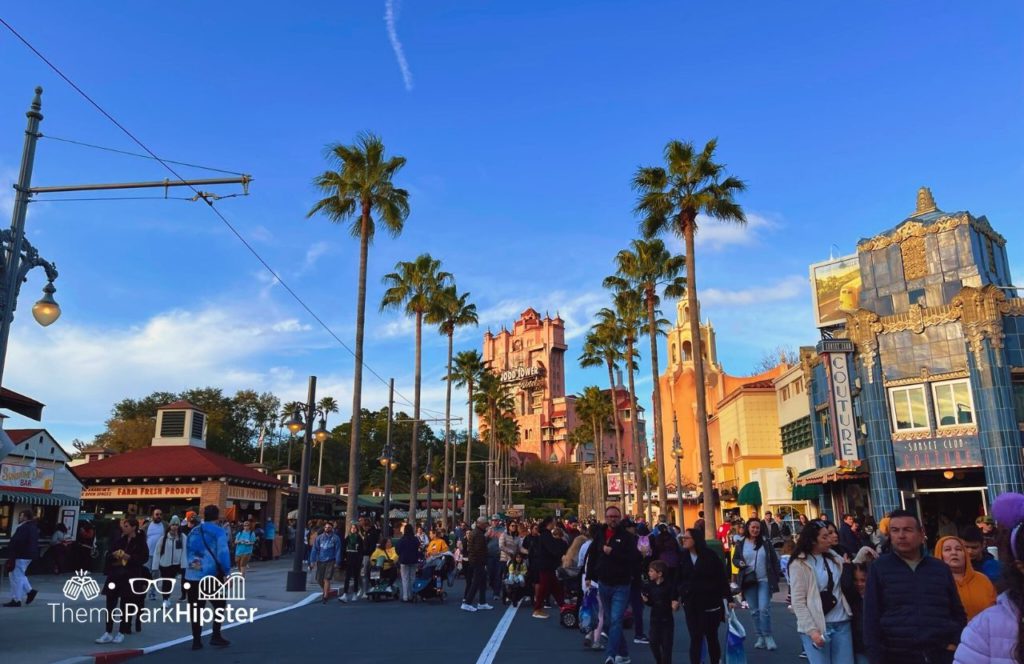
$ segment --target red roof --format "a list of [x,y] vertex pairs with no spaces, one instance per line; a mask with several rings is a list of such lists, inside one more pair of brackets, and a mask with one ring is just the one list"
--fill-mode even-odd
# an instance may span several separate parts
[[193,446],[151,446],[80,465],[74,469],[82,480],[154,477],[177,477],[220,476],[278,486],[285,484],[272,477],[207,449]]
[[45,429],[5,429],[5,431],[16,446],[36,434],[42,433]]
[[173,409],[175,410],[188,409],[195,410],[199,412],[205,412],[205,411],[186,400],[179,400],[172,403],[157,408],[158,411],[163,410],[169,410]]

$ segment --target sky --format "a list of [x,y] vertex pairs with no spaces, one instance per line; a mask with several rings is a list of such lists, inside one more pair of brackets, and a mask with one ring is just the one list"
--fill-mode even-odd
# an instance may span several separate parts
[[[379,234],[370,251],[366,362],[381,378],[395,377],[399,406],[413,395],[413,329],[399,313],[378,313],[382,275],[424,251],[440,259],[480,309],[480,328],[459,332],[455,349],[480,348],[483,331],[511,325],[525,307],[562,315],[567,325],[567,381],[570,392],[607,381],[602,372],[575,366],[586,329],[610,299],[601,286],[616,253],[639,235],[630,180],[637,167],[658,164],[666,141],[719,139],[718,158],[749,187],[738,199],[750,222],[743,228],[706,221],[698,234],[697,272],[703,314],[715,323],[720,361],[730,374],[747,374],[766,351],[815,343],[807,265],[854,251],[857,241],[893,227],[913,211],[917,187],[930,186],[940,208],[984,214],[1007,239],[1014,272],[1024,271],[1023,6],[1014,2],[901,2],[823,3],[382,1],[224,4],[187,0],[175,3],[4,3],[0,15],[153,151],[165,158],[253,174],[250,194],[216,204],[238,231],[344,342],[353,345],[358,245],[345,228],[305,215],[318,197],[311,180],[327,166],[323,147],[371,130],[408,162],[395,181],[410,191],[411,212],[400,238]],[[46,403],[43,425],[64,445],[99,434],[116,400],[200,386],[273,391],[285,400],[304,399],[308,375],[343,405],[331,425],[350,417],[353,359],[273,278],[204,203],[161,199],[162,190],[103,194],[158,197],[131,201],[37,201],[29,207],[27,238],[60,269],[56,295],[64,315],[48,329],[37,326],[29,313],[45,282],[40,269],[23,285],[10,340],[4,385]],[[0,216],[9,218],[28,105],[36,84],[45,87],[42,134],[138,152],[134,144],[0,26]],[[34,185],[161,180],[170,175],[157,163],[42,138],[37,149]],[[443,411],[445,340],[430,328],[424,334],[423,407]],[[386,384],[367,372],[362,404],[375,409],[386,404]],[[641,404],[649,407],[651,380],[646,356],[637,382]],[[188,177],[214,177],[209,171],[181,168]],[[38,425],[15,416],[6,428]],[[465,394],[455,392],[456,413],[462,413]]]

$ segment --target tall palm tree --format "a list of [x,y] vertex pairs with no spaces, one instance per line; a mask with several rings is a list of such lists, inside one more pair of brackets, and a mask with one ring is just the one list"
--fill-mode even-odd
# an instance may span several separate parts
[[647,316],[647,333],[650,343],[651,372],[654,391],[652,405],[654,420],[654,436],[659,498],[662,512],[666,512],[667,492],[665,466],[665,448],[662,425],[663,418],[661,400],[657,338],[658,334],[658,307],[660,303],[659,290],[664,289],[664,296],[670,298],[679,298],[686,293],[686,281],[680,274],[685,267],[685,257],[670,253],[661,239],[633,240],[629,249],[620,250],[615,259],[617,274],[605,279],[605,286],[621,291],[631,289],[641,293]]
[[[502,383],[498,374],[485,369],[479,378],[477,391],[475,395],[477,413],[486,416],[489,442],[489,479],[501,477],[498,473],[499,459],[497,452],[497,446],[498,418],[514,408],[514,399],[509,393],[506,385]],[[488,481],[487,492],[488,499],[487,510],[493,513],[496,509],[498,492],[492,481]]]
[[631,452],[634,462],[636,482],[634,486],[636,514],[644,514],[644,508],[641,488],[640,465],[642,459],[635,385],[635,372],[640,353],[635,349],[635,343],[642,330],[644,315],[642,299],[637,291],[630,289],[624,289],[614,292],[614,310],[605,309],[598,313],[599,318],[611,318],[618,321],[625,346],[625,357],[630,359],[625,362],[627,371],[631,418],[630,417],[632,447]]
[[625,489],[621,482],[623,478],[623,460],[620,423],[614,374],[618,362],[624,359],[623,335],[613,313],[611,317],[605,316],[592,326],[585,339],[579,362],[582,368],[605,366],[608,372],[610,389],[609,393],[612,404],[616,456],[620,478],[620,486],[623,486],[623,500],[626,500]]
[[640,167],[634,176],[633,187],[639,194],[635,211],[642,216],[641,231],[645,237],[650,238],[663,232],[673,233],[684,240],[686,255],[688,314],[691,332],[694,336],[693,360],[697,402],[697,420],[707,532],[714,534],[717,529],[707,422],[707,408],[704,378],[704,346],[700,338],[700,321],[695,270],[695,237],[698,214],[722,221],[742,224],[746,222],[744,211],[734,199],[736,194],[745,190],[745,183],[737,178],[725,175],[725,165],[714,161],[717,139],[711,139],[699,153],[690,142],[670,141],[664,149],[665,166]]
[[604,462],[603,455],[603,437],[607,421],[613,416],[613,408],[610,400],[598,386],[588,386],[576,398],[576,413],[581,418],[590,420],[595,454],[594,460],[597,472],[596,480],[598,491],[594,498],[594,508],[599,514],[603,514],[604,506],[604,495],[605,479],[603,473]]
[[473,438],[474,391],[484,370],[484,363],[480,352],[476,350],[459,351],[454,360],[454,370],[450,375],[456,387],[467,389],[468,395],[467,400],[468,406],[466,451],[463,493],[464,499],[463,516],[466,521],[470,523],[471,507],[470,463]]
[[470,293],[458,294],[454,284],[441,290],[434,302],[435,306],[428,312],[426,319],[428,323],[438,324],[439,332],[447,337],[446,391],[444,444],[445,452],[442,510],[442,527],[448,529],[448,503],[449,487],[454,471],[449,475],[450,464],[454,459],[454,454],[451,448],[451,398],[453,375],[453,339],[456,330],[461,327],[478,324],[478,317],[476,305],[468,302]]
[[[519,424],[511,412],[505,411],[498,416],[496,430],[496,439],[498,446],[496,450],[499,459],[497,477],[509,477],[511,470],[511,455],[519,440],[520,434]],[[511,503],[511,482],[504,482],[497,502],[498,508],[502,502],[507,505]]]
[[453,275],[440,270],[441,262],[425,253],[410,261],[401,261],[396,264],[395,272],[386,274],[382,281],[387,287],[380,305],[381,311],[403,308],[406,314],[415,318],[414,396],[411,450],[410,510],[414,515],[418,497],[417,491],[419,475],[418,452],[418,434],[420,421],[421,393],[422,329],[425,315],[435,306],[435,301],[443,289],[450,285]]
[[[336,400],[330,396],[325,396],[320,399],[317,405],[318,410],[322,413],[326,422],[326,415],[330,413],[335,413],[339,412],[339,406]],[[322,486],[323,455],[326,444],[326,440],[323,442],[318,442],[314,437],[314,443],[319,445],[320,449],[318,467],[318,478],[317,485]],[[314,426],[311,421],[308,426]]]
[[[327,146],[326,155],[333,168],[316,177],[313,183],[324,195],[307,214],[307,218],[321,213],[333,222],[339,224],[351,218],[350,233],[360,241],[354,361],[352,418],[349,461],[348,492],[350,499],[359,495],[360,423],[368,248],[375,235],[377,221],[393,236],[400,235],[409,212],[408,191],[394,186],[392,179],[407,161],[403,156],[386,157],[384,144],[378,136],[362,132],[352,145],[334,144]],[[353,505],[347,505],[347,515],[350,520],[359,512]]]

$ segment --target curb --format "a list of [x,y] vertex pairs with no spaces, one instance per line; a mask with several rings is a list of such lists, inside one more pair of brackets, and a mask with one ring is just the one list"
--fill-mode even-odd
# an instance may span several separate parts
[[[131,649],[101,652],[69,658],[57,662],[54,664],[115,664],[192,641],[191,634],[175,639],[159,643],[139,649]],[[310,594],[303,599],[292,604],[266,613],[259,614],[252,620],[254,622],[308,605],[323,597],[321,590]],[[234,623],[222,626],[222,632],[248,623]],[[202,636],[208,636],[212,633],[212,629],[207,629],[202,632]],[[337,591],[332,588],[330,597],[337,597]]]

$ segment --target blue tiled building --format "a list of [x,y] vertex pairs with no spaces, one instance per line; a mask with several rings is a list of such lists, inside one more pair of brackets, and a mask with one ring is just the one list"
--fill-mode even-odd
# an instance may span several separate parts
[[[945,517],[964,525],[987,511],[993,497],[1007,491],[1024,491],[1021,430],[1024,425],[1024,299],[1017,298],[1011,279],[1004,240],[983,216],[939,210],[927,189],[920,190],[915,213],[890,230],[858,243],[856,259],[843,258],[857,269],[844,273],[841,300],[816,349],[802,349],[802,360],[809,388],[817,469],[798,480],[800,484],[821,486],[821,507],[835,515],[845,512],[880,515],[900,507],[917,511],[933,529]],[[838,450],[834,438],[849,443]]]

